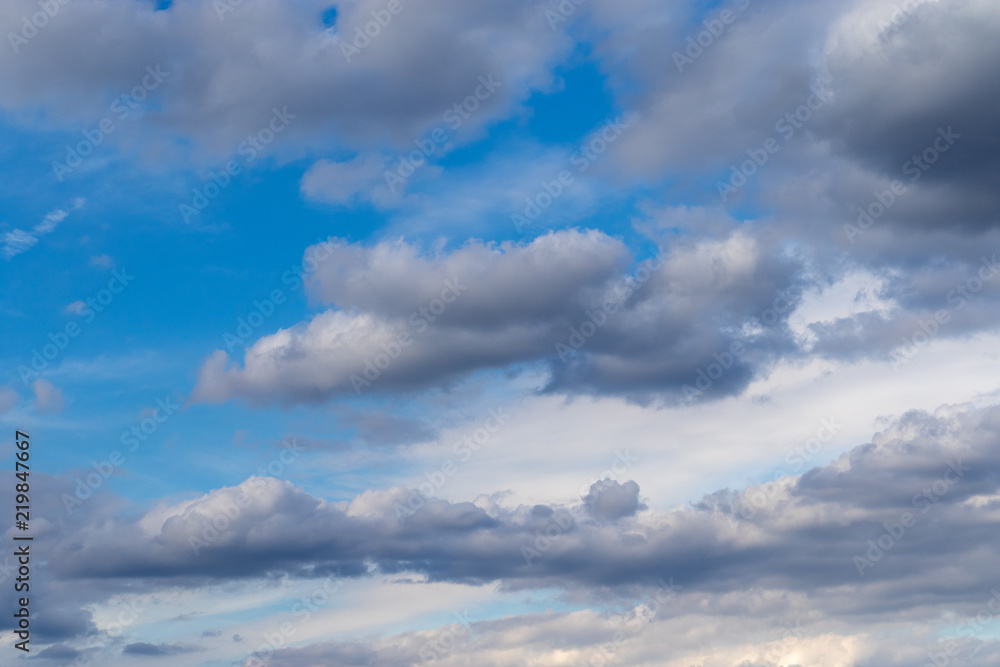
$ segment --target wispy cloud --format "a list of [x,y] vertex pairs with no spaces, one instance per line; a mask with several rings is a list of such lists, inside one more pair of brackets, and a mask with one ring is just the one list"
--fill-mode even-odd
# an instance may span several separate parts
[[4,235],[2,240],[3,246],[0,252],[8,261],[14,257],[25,252],[37,244],[40,237],[48,234],[55,230],[59,223],[68,217],[69,212],[80,208],[86,203],[84,198],[75,198],[69,211],[58,209],[54,210],[45,215],[41,222],[32,227],[30,231],[25,231],[17,227]]

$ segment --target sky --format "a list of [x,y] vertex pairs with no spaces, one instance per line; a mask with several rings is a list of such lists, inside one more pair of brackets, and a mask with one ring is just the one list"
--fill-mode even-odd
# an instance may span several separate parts
[[[2,664],[215,667],[612,665],[686,667],[983,667],[1000,664],[1000,127],[1000,4],[989,0],[734,0],[666,3],[649,0],[7,0],[0,5],[0,404],[4,549],[0,558]],[[17,431],[30,439],[30,651],[17,650],[15,520]]]

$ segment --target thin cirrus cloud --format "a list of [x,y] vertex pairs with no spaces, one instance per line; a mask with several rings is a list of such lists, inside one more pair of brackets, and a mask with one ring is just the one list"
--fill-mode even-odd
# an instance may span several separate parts
[[[59,224],[68,217],[70,212],[63,209],[56,209],[46,214],[42,221],[35,225],[28,231],[17,228],[4,234],[0,253],[5,259],[10,260],[14,257],[27,251],[37,244],[40,238],[54,231]],[[78,210],[84,205],[85,199],[78,198],[73,201],[70,211]]]

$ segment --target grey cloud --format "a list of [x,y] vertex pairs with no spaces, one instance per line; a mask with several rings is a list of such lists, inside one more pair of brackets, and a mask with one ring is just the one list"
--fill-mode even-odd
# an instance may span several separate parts
[[[202,366],[194,399],[207,402],[244,398],[258,403],[316,401],[351,392],[420,389],[445,383],[482,368],[499,368],[526,362],[545,362],[551,372],[549,390],[675,397],[721,356],[727,369],[705,393],[724,396],[745,387],[757,366],[791,345],[784,321],[794,304],[794,262],[743,229],[713,238],[676,242],[670,253],[627,270],[629,258],[622,243],[599,232],[570,230],[543,235],[528,243],[492,246],[476,243],[428,258],[406,243],[382,243],[372,247],[338,244],[318,271],[310,287],[312,294],[339,307],[316,316],[308,323],[264,337],[247,350],[241,368],[219,350]],[[779,313],[748,359],[736,359],[728,352],[737,334],[721,331],[720,323],[734,329],[778,303]]]
[[123,650],[123,654],[127,655],[153,657],[166,657],[195,652],[201,650],[197,647],[193,647],[176,644],[137,642],[125,646]]
[[365,412],[352,413],[344,416],[344,420],[347,425],[353,426],[358,436],[366,443],[373,446],[389,446],[405,444],[413,444],[430,441],[436,437],[437,431],[426,423],[416,420],[400,417],[385,413]]
[[[685,666],[694,664],[703,667],[800,667],[840,659],[858,667],[912,667],[928,665],[931,654],[968,667],[990,667],[1000,654],[1000,642],[966,637],[950,642],[935,642],[925,636],[910,637],[902,627],[889,628],[879,636],[824,633],[822,622],[799,627],[779,614],[755,623],[732,617],[694,616],[676,620],[644,620],[640,612],[611,618],[573,614],[529,614],[499,621],[473,623],[470,632],[445,627],[433,633],[410,633],[359,643],[323,642],[304,647],[286,648],[244,663],[242,667],[312,667],[316,665],[378,665],[382,667],[403,667],[429,660],[451,667],[472,663],[486,667],[504,667],[515,664],[557,664],[572,655],[580,663],[617,660],[636,667]],[[707,635],[726,635],[730,647],[697,645]],[[739,659],[747,655],[758,655],[757,659]],[[792,636],[789,626],[800,634]],[[804,662],[788,662],[796,657]]]
[[519,323],[529,324],[552,314],[553,309],[564,314],[575,313],[582,292],[600,290],[610,277],[623,270],[628,257],[624,244],[599,232],[591,230],[562,232],[539,237],[526,245],[503,244],[489,245],[473,241],[449,253],[436,256],[421,256],[418,249],[404,242],[382,243],[372,248],[339,243],[313,276],[309,285],[309,293],[327,303],[334,303],[345,310],[360,310],[390,317],[407,318],[436,298],[450,285],[457,285],[458,293],[454,308],[447,308],[439,317],[440,321],[483,329]]
[[[568,660],[575,664],[614,662],[642,667],[701,665],[705,667],[777,667],[781,665],[845,664],[871,666],[912,667],[931,663],[959,664],[986,667],[1000,652],[1000,643],[990,638],[936,638],[940,625],[877,619],[861,624],[824,615],[821,601],[785,595],[777,591],[757,588],[714,596],[678,592],[668,596],[661,587],[618,599],[615,612],[578,611],[534,613],[381,637],[352,642],[325,642],[259,654],[243,663],[244,667],[308,667],[319,664],[348,664],[409,665],[430,660],[454,667],[472,662],[489,667],[500,667],[513,664],[557,664]],[[726,643],[706,646],[705,637],[726,635]]]
[[[119,124],[120,133],[144,132],[154,138],[175,135],[197,139],[199,149],[217,157],[231,154],[247,134],[258,131],[277,107],[297,116],[284,140],[304,152],[320,147],[410,146],[431,125],[442,122],[442,114],[474,92],[480,76],[495,75],[503,84],[462,128],[465,132],[501,114],[535,88],[549,84],[548,66],[568,50],[570,40],[547,29],[532,3],[491,1],[471,4],[454,0],[436,0],[418,5],[403,3],[404,11],[349,62],[342,49],[385,3],[374,0],[351,0],[337,4],[336,35],[324,31],[319,16],[331,3],[319,0],[291,4],[270,0],[242,4],[219,17],[217,3],[177,0],[167,9],[155,12],[153,3],[109,4],[90,0],[61,4],[58,12],[38,34],[16,52],[7,47],[0,55],[0,104],[11,110],[48,108],[51,125],[93,124],[108,114],[108,98],[127,93],[144,80],[147,65],[161,67],[166,74],[152,93],[145,117]],[[34,0],[13,0],[0,9],[4,25],[19,26],[23,17],[39,10]],[[434,77],[415,77],[413,72],[436,72]]]
[[[902,613],[943,604],[972,605],[993,582],[992,552],[998,547],[992,526],[1000,500],[1000,405],[987,408],[944,407],[935,415],[913,412],[829,465],[771,483],[707,497],[688,509],[592,522],[578,507],[552,507],[552,515],[526,506],[489,513],[470,503],[432,502],[402,523],[396,517],[410,495],[402,489],[368,493],[349,503],[325,503],[286,483],[256,478],[176,506],[161,508],[138,523],[114,519],[99,530],[90,524],[74,527],[46,547],[54,571],[62,578],[195,580],[205,576],[250,577],[278,571],[313,577],[339,571],[344,576],[363,575],[373,563],[384,573],[424,572],[431,580],[482,583],[500,580],[506,587],[625,587],[647,585],[672,576],[689,591],[718,594],[733,588],[760,586],[827,598],[830,615]],[[220,536],[193,554],[192,538],[203,538],[211,520],[236,504],[242,492],[251,502]],[[947,585],[927,585],[927,572],[949,571]],[[882,539],[882,554],[871,550]],[[859,569],[858,557],[872,561]]]
[[64,662],[70,662],[76,659],[81,653],[75,649],[65,644],[54,644],[39,652],[37,658],[40,660],[46,660]]
[[[704,17],[715,20],[724,9],[733,12],[736,18],[706,47],[691,51],[700,54],[678,71],[674,54],[684,55],[705,27],[701,22],[702,7],[673,7],[649,2],[634,12],[622,12],[620,4],[607,0],[594,3],[593,24],[597,51],[612,73],[611,82],[624,88],[621,93],[638,116],[637,123],[614,148],[621,169],[641,177],[669,175],[679,181],[686,194],[694,184],[691,174],[723,168],[746,159],[745,150],[760,146],[767,137],[776,136],[775,125],[786,113],[805,103],[821,76],[809,63],[809,54],[822,39],[829,22],[844,10],[841,3],[724,2]],[[706,188],[696,185],[713,199],[717,196],[714,187]],[[637,90],[630,82],[637,79],[645,84]]]
[[[674,52],[684,53],[688,38],[705,29],[683,9],[636,0],[628,3],[594,1],[582,24],[593,30],[596,51],[609,71],[609,80],[639,117],[633,128],[614,146],[619,168],[641,179],[672,177],[670,191],[682,192],[687,201],[718,201],[718,194],[705,181],[729,177],[729,167],[747,159],[746,151],[760,146],[767,136],[779,137],[780,148],[727,205],[758,205],[778,221],[777,234],[802,243],[814,264],[839,275],[845,251],[855,261],[877,271],[887,266],[903,269],[932,262],[974,262],[979,248],[996,240],[997,104],[1000,94],[996,54],[1000,20],[995,3],[977,0],[943,0],[939,2],[753,2],[681,72],[671,65]],[[862,237],[850,244],[842,229],[895,180],[905,183],[906,189]],[[787,142],[776,131],[776,121],[803,103],[820,81],[831,96]],[[949,127],[962,136],[913,183],[911,157],[931,147]],[[723,9],[736,10],[735,3],[723,3],[705,14],[711,20]],[[642,87],[623,84],[638,79]]]
[[[737,491],[723,490],[683,509],[632,513],[639,492],[632,482],[599,485],[581,505],[484,509],[474,504],[434,500],[401,524],[398,510],[411,498],[408,490],[369,491],[349,502],[328,503],[279,480],[257,478],[186,501],[159,505],[140,517],[106,494],[95,496],[70,519],[59,507],[61,490],[72,492],[70,483],[53,477],[38,509],[52,519],[52,528],[35,537],[38,549],[46,554],[47,590],[36,603],[50,618],[39,617],[39,637],[56,642],[97,633],[87,614],[73,611],[111,595],[169,587],[197,587],[220,580],[268,576],[369,576],[373,565],[381,574],[421,572],[431,580],[481,584],[499,581],[506,589],[562,588],[569,597],[607,602],[634,599],[670,577],[684,589],[667,618],[688,613],[710,613],[732,619],[782,618],[792,600],[808,600],[807,623],[816,637],[839,629],[854,635],[858,623],[935,623],[945,611],[974,616],[997,586],[993,554],[999,546],[993,526],[1000,508],[1000,407],[943,406],[932,415],[914,410],[829,465]],[[307,651],[346,651],[344,659],[406,659],[427,641],[417,636],[401,655],[371,644],[317,645]],[[748,589],[766,591],[765,603],[733,602],[735,594]],[[274,653],[275,665],[292,665],[310,654],[288,650]],[[997,647],[973,642],[962,647],[971,656],[993,654]],[[215,533],[208,529],[222,515],[229,525]],[[881,664],[905,665],[904,652]],[[605,511],[596,521],[586,505]],[[207,539],[196,554],[191,539]],[[872,560],[859,573],[857,557]],[[64,618],[51,615],[53,609],[65,610]]]
[[275,444],[280,450],[288,440],[294,442],[295,446],[311,451],[348,451],[355,445],[361,445],[378,448],[413,445],[434,440],[438,434],[437,429],[423,421],[394,415],[387,412],[362,411],[346,408],[335,409],[339,427],[353,430],[353,437],[337,438],[316,437],[308,435],[290,435]]
[[[994,112],[1000,98],[997,71],[1000,15],[995,4],[984,0],[944,0],[940,2],[781,2],[723,3],[705,16],[712,21],[725,8],[737,17],[678,73],[673,54],[685,54],[691,39],[706,29],[680,8],[634,3],[639,9],[624,12],[620,2],[594,2],[588,25],[593,31],[597,52],[609,69],[611,85],[619,85],[639,121],[614,147],[620,168],[643,178],[669,176],[712,200],[718,194],[692,179],[718,170],[728,179],[730,166],[747,159],[746,151],[761,146],[766,137],[778,137],[780,148],[738,196],[773,201],[773,190],[810,174],[825,206],[817,206],[816,192],[801,193],[812,199],[812,215],[824,215],[831,205],[848,215],[872,199],[872,192],[896,178],[905,182],[909,190],[881,221],[911,231],[920,228],[971,232],[996,226],[997,122]],[[818,85],[831,95],[786,141],[777,130],[777,122],[805,102]],[[910,158],[932,146],[949,127],[960,137],[912,182],[915,167]],[[637,78],[645,84],[637,91],[631,82]],[[810,231],[799,219],[797,232]]]
[[829,322],[811,324],[809,328],[817,339],[810,352],[844,360],[864,358],[905,359],[935,338],[959,338],[996,328],[1000,298],[1000,264],[995,253],[980,245],[969,262],[956,257],[948,263],[932,262],[902,270],[885,271],[880,297],[894,303],[895,307],[888,313],[867,312]]
[[[374,197],[376,202],[384,202],[389,198],[384,191],[384,183],[383,174],[387,167],[386,160],[371,155],[367,155],[340,162],[321,160],[314,164],[302,177],[301,188],[302,194],[309,198],[337,204],[347,204]],[[382,193],[381,197],[372,194],[372,190]]]
[[[919,178],[921,186],[936,187],[940,208],[930,210],[930,215],[908,215],[900,224],[943,227],[996,225],[998,138],[995,109],[1000,102],[1000,13],[994,3],[971,0],[952,0],[944,2],[922,2],[900,16],[895,24],[886,26],[892,7],[858,5],[840,25],[832,28],[825,63],[831,76],[836,102],[815,124],[819,138],[831,141],[836,149],[887,176],[910,184],[912,176]],[[946,150],[924,167],[911,159],[936,145]],[[901,173],[907,163],[910,171]]]
[[584,504],[588,511],[594,518],[606,520],[616,520],[634,515],[641,509],[646,509],[646,506],[639,501],[639,487],[637,483],[630,480],[623,484],[608,478],[594,483],[591,487],[588,494],[584,499]]

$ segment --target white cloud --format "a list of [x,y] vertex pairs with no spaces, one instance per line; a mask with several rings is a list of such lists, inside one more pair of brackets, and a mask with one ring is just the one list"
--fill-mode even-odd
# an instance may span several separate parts
[[[38,243],[39,237],[50,234],[70,213],[62,209],[57,209],[50,212],[28,232],[17,228],[5,234],[2,240],[2,248],[0,252],[6,259],[10,260],[15,256],[25,252]],[[85,203],[84,199],[78,198],[73,201],[72,211],[82,207]]]

